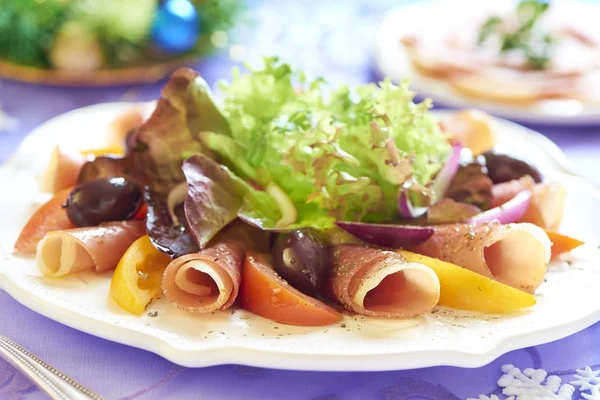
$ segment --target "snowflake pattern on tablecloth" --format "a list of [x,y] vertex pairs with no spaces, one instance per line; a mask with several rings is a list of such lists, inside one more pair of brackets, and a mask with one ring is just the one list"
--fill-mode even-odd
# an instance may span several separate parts
[[584,399],[589,400],[600,400],[600,370],[594,371],[589,366],[582,369],[576,369],[577,374],[573,376],[576,380],[571,382],[572,385],[579,387],[580,392],[585,392],[589,391],[591,393],[581,393]]
[[484,395],[482,394],[475,398],[470,398],[467,400],[579,400],[580,396],[574,396],[575,392],[575,388],[578,388],[582,399],[587,400],[600,400],[600,370],[595,371],[589,366],[582,369],[575,369],[574,380],[569,383],[563,383],[560,377],[556,375],[550,375],[545,370],[541,369],[526,368],[522,371],[518,368],[510,364],[501,367],[502,372],[504,373],[497,383],[502,390],[503,397],[494,394]]

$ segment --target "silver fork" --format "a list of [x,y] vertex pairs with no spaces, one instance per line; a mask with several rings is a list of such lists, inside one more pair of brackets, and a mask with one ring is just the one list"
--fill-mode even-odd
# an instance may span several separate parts
[[105,400],[105,398],[93,392],[89,389],[57,370],[40,359],[5,336],[0,335],[0,357],[7,361],[26,376],[51,398],[55,400]]

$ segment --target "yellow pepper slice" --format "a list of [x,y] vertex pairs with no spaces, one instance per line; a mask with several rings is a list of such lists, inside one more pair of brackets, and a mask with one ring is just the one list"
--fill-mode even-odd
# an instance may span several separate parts
[[116,155],[120,156],[124,155],[124,148],[120,146],[111,146],[107,147],[89,149],[80,151],[80,154],[87,156],[93,156],[95,157],[107,155]]
[[145,308],[155,296],[160,293],[162,276],[165,269],[171,260],[168,256],[157,250],[150,241],[149,237],[145,235],[137,240],[129,247],[120,260],[112,278],[110,290],[110,296],[120,307],[127,311],[138,315],[144,312]]
[[421,263],[432,268],[439,278],[441,287],[439,305],[457,309],[476,311],[487,313],[504,313],[536,305],[536,298],[532,295],[493,280],[456,265],[407,251],[399,250],[397,252],[404,257],[407,261]]

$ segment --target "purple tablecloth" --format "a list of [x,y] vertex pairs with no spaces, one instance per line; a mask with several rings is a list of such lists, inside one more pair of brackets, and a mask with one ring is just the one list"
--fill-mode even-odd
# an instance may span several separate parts
[[[153,354],[100,339],[68,328],[30,311],[13,300],[5,292],[0,292],[0,333],[10,337],[62,371],[110,399],[251,399],[255,398],[270,399],[461,399],[494,394],[503,399],[497,384],[502,364],[512,364],[520,368],[542,368],[561,377],[564,383],[571,381],[576,368],[600,369],[600,324],[558,342],[512,352],[482,368],[468,369],[445,367],[406,371],[371,373],[333,373],[284,371],[235,366],[190,369],[177,366]],[[378,79],[372,70],[369,48],[374,29],[383,11],[398,2],[341,1],[318,5],[318,1],[273,1],[257,3],[252,8],[254,18],[259,21],[253,30],[241,29],[234,49],[199,63],[197,67],[210,84],[228,76],[234,59],[242,57],[254,63],[260,55],[278,54],[314,75],[321,75],[336,83],[357,83]],[[102,102],[155,99],[161,84],[104,88],[74,88],[42,87],[0,80],[0,162],[8,157],[28,132],[47,119],[75,108]],[[599,181],[600,127],[575,128],[537,127],[564,150],[579,171]],[[9,365],[0,360],[0,399],[41,399],[45,396]],[[597,393],[588,387],[584,394]],[[85,134],[86,126],[81,126],[81,134]]]

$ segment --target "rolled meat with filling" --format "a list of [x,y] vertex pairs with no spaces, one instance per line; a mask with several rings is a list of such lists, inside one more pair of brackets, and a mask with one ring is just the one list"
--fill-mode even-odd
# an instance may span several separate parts
[[330,256],[332,268],[330,283],[332,292],[345,308],[360,314],[379,317],[394,318],[408,318],[418,316],[431,311],[438,301],[440,296],[440,284],[437,276],[432,269],[422,264],[409,262],[397,253],[363,246],[346,244],[334,246],[330,249]]
[[421,244],[410,247],[411,251],[452,263],[531,294],[543,281],[551,255],[551,243],[546,233],[541,228],[529,223],[520,223],[501,225],[497,220],[488,223],[476,224],[452,224],[435,227],[435,233],[427,240]]
[[123,254],[132,243],[146,233],[144,221],[125,221],[123,222],[112,222],[93,227],[77,228],[50,232],[38,243],[36,258],[37,266],[44,275],[50,277],[58,277],[77,272],[91,269],[98,273],[115,268]]
[[197,253],[188,254],[174,260],[169,264],[164,273],[162,283],[162,289],[167,299],[178,308],[193,313],[204,313],[226,309],[233,305],[237,297],[241,281],[241,271],[244,259],[246,248],[266,248],[266,241],[264,235],[256,229],[241,223],[236,223],[223,233],[214,238],[207,248]]

